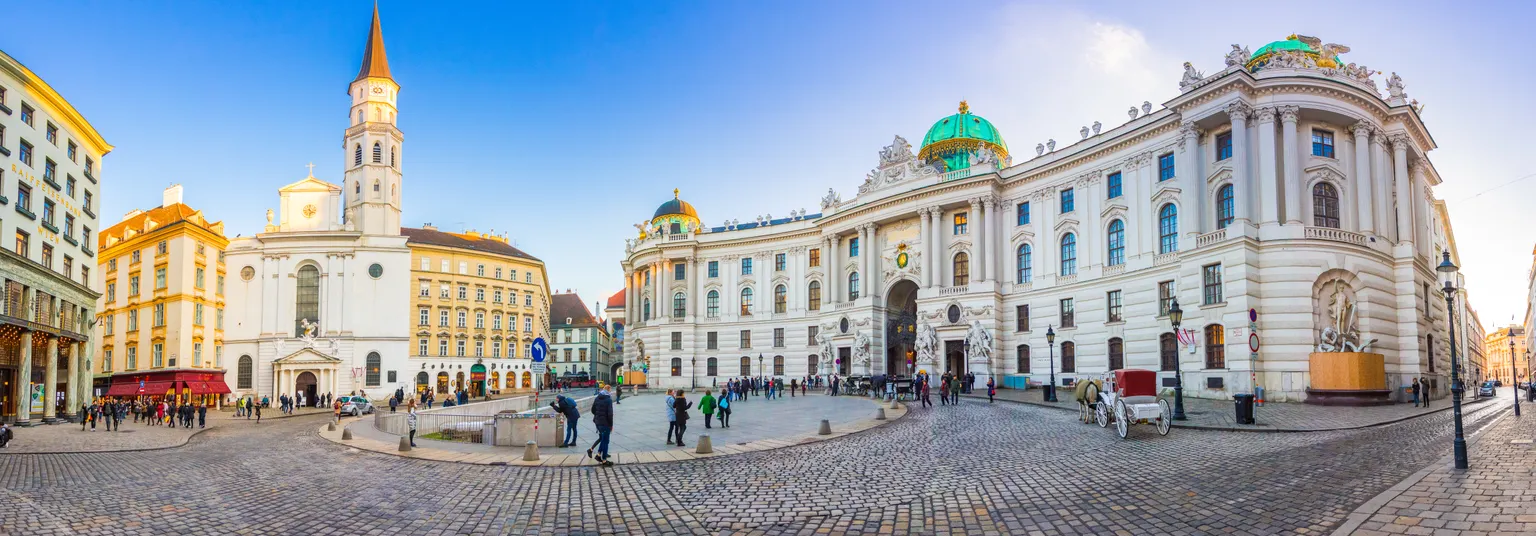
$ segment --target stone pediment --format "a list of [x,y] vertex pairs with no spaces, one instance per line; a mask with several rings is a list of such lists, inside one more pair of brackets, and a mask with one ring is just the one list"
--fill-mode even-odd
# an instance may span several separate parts
[[1101,220],[1106,221],[1110,221],[1114,219],[1124,219],[1127,212],[1127,208],[1124,203],[1119,202],[1115,202],[1106,205],[1100,215]]
[[311,176],[296,182],[285,186],[279,189],[279,192],[331,192],[340,193],[342,189],[338,186],[318,179]]
[[[1171,185],[1166,185],[1159,188],[1152,198],[1154,211],[1166,203],[1174,201],[1180,197],[1181,191],[1178,187]],[[1174,181],[1165,181],[1169,183]]]
[[1074,228],[1078,226],[1080,222],[1075,218],[1069,217],[1065,217],[1060,219],[1055,223],[1054,228],[1058,232],[1069,227]]
[[282,364],[286,365],[301,364],[338,364],[342,361],[337,358],[323,354],[311,348],[305,348],[274,361],[274,364]]

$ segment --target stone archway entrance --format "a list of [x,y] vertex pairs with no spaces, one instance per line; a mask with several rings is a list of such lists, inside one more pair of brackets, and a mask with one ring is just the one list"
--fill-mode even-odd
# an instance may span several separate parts
[[304,401],[308,404],[312,405],[318,402],[318,398],[317,377],[311,372],[306,371],[299,374],[295,379],[295,390],[299,393],[303,393]]
[[918,285],[909,280],[901,280],[892,286],[886,297],[886,341],[884,370],[887,374],[899,377],[909,377],[914,373],[915,357],[914,345],[915,339]]
[[967,365],[964,350],[964,341],[944,341],[946,371],[954,374],[958,377],[963,377],[967,370]]
[[430,381],[427,372],[421,371],[416,376],[416,386],[415,390],[418,395],[425,392],[430,387],[429,382]]

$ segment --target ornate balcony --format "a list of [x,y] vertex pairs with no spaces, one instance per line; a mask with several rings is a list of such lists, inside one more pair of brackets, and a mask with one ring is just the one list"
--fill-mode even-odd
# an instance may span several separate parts
[[1305,227],[1305,238],[1341,242],[1362,246],[1366,245],[1367,241],[1366,236],[1362,234],[1329,227]]
[[1178,251],[1155,255],[1153,263],[1155,267],[1176,262],[1178,257]]
[[1125,272],[1125,265],[1123,264],[1108,265],[1103,268],[1103,275],[1106,276],[1118,275]]
[[1200,235],[1196,238],[1196,248],[1209,246],[1226,240],[1228,236],[1228,228],[1223,228],[1212,232]]
[[965,294],[968,290],[968,286],[951,286],[947,287],[942,287],[939,292],[939,296],[952,296]]
[[1070,275],[1059,276],[1056,281],[1057,284],[1062,285],[1071,284],[1077,282],[1078,278],[1078,274],[1072,274]]

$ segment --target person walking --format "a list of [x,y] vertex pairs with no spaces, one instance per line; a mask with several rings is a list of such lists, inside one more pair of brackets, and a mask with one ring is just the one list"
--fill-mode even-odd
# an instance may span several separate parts
[[995,402],[996,387],[994,379],[989,377],[986,385],[989,401],[990,404]]
[[950,397],[951,406],[952,405],[958,406],[961,392],[963,385],[959,376],[956,376],[951,384]]
[[704,416],[706,429],[712,428],[711,423],[712,416],[716,409],[716,399],[712,395],[712,390],[707,390],[699,402],[699,409]]
[[[717,402],[717,408],[720,415],[720,423],[722,424],[722,428],[729,428],[729,420],[731,413],[731,405],[732,403],[729,396],[722,396]],[[706,413],[706,427],[708,428],[709,421]]]
[[252,407],[255,414],[257,424],[259,424],[261,420],[262,414],[262,409],[261,405],[256,405]]
[[200,430],[206,427],[206,420],[208,405],[205,403],[198,405],[197,416],[198,414],[198,426]]
[[83,402],[80,411],[82,428],[81,431],[85,432],[91,418],[91,406],[90,402]]
[[674,391],[668,388],[664,401],[666,405],[666,411],[669,425],[666,442],[670,445],[674,443],[673,438],[677,428]]
[[1432,384],[1427,380],[1421,377],[1420,376],[1419,381],[1421,386],[1423,407],[1428,408],[1433,394],[1432,391]]
[[948,395],[947,395],[951,379],[950,375],[947,373],[941,376],[940,385],[940,391],[941,405],[948,405]]
[[930,389],[931,381],[925,376],[921,383],[921,401],[923,407],[932,407]]
[[677,447],[687,447],[683,440],[685,434],[687,421],[689,417],[687,410],[691,408],[692,404],[686,400],[686,396],[680,389],[674,403],[676,424]]
[[408,414],[406,418],[406,422],[409,432],[409,443],[411,447],[415,447],[414,438],[418,428],[418,415],[416,411],[416,406],[413,404],[408,407]]
[[592,411],[593,421],[598,433],[598,439],[595,446],[596,456],[594,457],[593,449],[589,448],[587,454],[591,458],[605,466],[612,466],[612,461],[609,455],[609,449],[610,437],[613,426],[613,403],[609,397],[606,388],[600,388],[593,402]]
[[1410,389],[1413,403],[1415,407],[1420,407],[1421,385],[1419,378],[1415,377],[1411,382]]

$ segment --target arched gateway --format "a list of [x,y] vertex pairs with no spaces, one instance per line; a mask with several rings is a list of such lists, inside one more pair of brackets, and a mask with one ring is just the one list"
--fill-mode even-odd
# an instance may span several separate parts
[[917,306],[916,301],[918,290],[917,283],[904,279],[893,284],[887,294],[885,302],[886,306],[885,373],[896,376],[910,376],[914,373],[916,356],[914,348],[915,343]]

